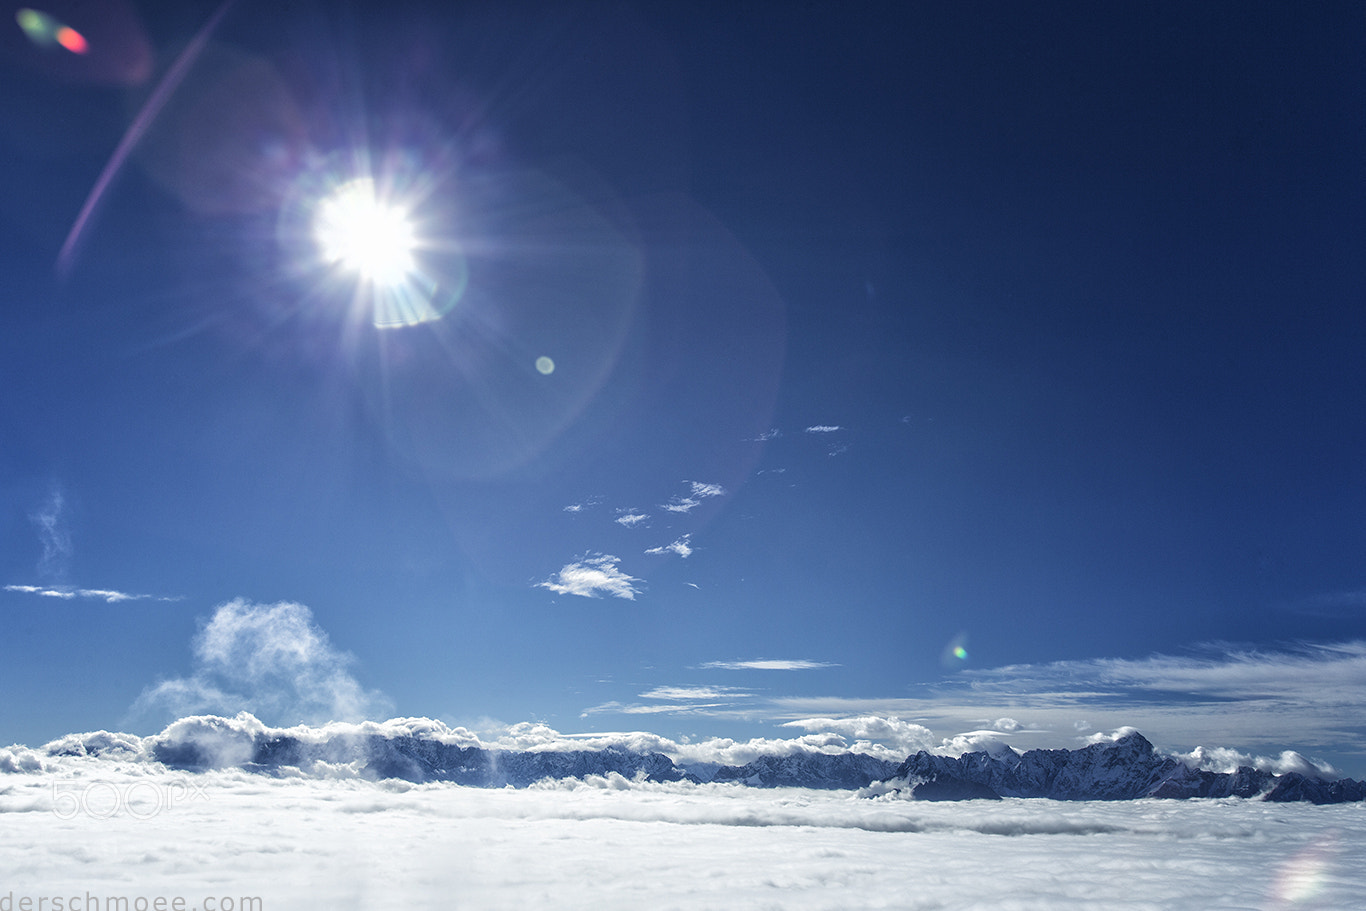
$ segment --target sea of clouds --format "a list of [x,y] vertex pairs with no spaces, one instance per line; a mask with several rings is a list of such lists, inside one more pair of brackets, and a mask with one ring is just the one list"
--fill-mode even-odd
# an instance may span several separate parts
[[642,782],[611,775],[497,790],[323,776],[266,776],[231,768],[187,774],[138,758],[139,744],[106,742],[100,756],[12,750],[0,779],[0,902],[48,898],[43,911],[88,911],[110,907],[102,898],[127,896],[130,908],[175,906],[223,911],[329,908],[406,909],[415,907],[1048,909],[1063,907],[1134,909],[1339,909],[1357,907],[1366,890],[1366,805],[1270,804],[1243,799],[1063,803],[1043,800],[931,803],[802,789],[756,789],[733,785]]
[[[359,763],[317,761],[302,769],[280,764],[262,774],[238,768],[261,738],[291,737],[303,741],[414,737],[465,747],[537,751],[624,749],[660,753],[693,770],[743,764],[763,755],[857,752],[897,761],[920,748],[953,755],[971,749],[1000,750],[1027,730],[1008,717],[948,740],[892,715],[804,716],[781,727],[793,736],[683,741],[644,732],[564,734],[542,724],[497,725],[477,732],[424,718],[359,721],[385,700],[355,683],[347,664],[300,604],[253,605],[237,600],[221,607],[195,641],[195,673],[150,687],[138,703],[161,711],[226,712],[183,716],[151,737],[102,731],[68,735],[40,747],[0,747],[0,911],[377,909],[427,907],[669,908],[1138,909],[1339,909],[1359,907],[1366,892],[1366,804],[1272,804],[1242,799],[1100,803],[1013,799],[936,804],[850,792],[627,780],[615,774],[501,790],[371,779]],[[1270,757],[1202,747],[1178,759],[1222,772],[1235,765],[1331,774],[1332,770],[1289,751]],[[197,773],[169,768],[156,761],[159,746],[193,743],[216,767]],[[273,728],[251,713],[357,719]]]

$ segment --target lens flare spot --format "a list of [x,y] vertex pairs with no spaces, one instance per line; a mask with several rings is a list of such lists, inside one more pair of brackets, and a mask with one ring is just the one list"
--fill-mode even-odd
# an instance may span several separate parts
[[1308,904],[1316,904],[1315,899],[1323,892],[1334,870],[1335,836],[1320,840],[1303,849],[1283,864],[1279,869],[1273,893],[1276,908],[1291,908]]
[[64,24],[49,14],[29,8],[21,8],[16,13],[16,22],[31,42],[40,48],[50,48],[56,45],[76,54],[83,55],[89,51],[89,45],[84,36],[74,29]]
[[948,669],[957,668],[966,662],[969,656],[966,646],[968,635],[964,632],[953,637],[945,646],[941,654],[941,665]]
[[16,13],[16,21],[27,37],[35,44],[42,46],[50,46],[57,24],[56,20],[44,13],[28,8],[21,8]]
[[79,32],[67,26],[63,26],[57,30],[55,37],[57,43],[70,52],[80,55],[86,54],[89,49],[88,42]]
[[536,359],[535,366],[538,372],[544,375],[548,375],[554,372],[555,366],[554,360],[547,356],[541,356]]
[[415,269],[414,251],[416,239],[407,211],[378,198],[373,179],[357,178],[341,186],[319,204],[313,233],[326,260],[358,273],[364,279],[389,287],[404,284]]

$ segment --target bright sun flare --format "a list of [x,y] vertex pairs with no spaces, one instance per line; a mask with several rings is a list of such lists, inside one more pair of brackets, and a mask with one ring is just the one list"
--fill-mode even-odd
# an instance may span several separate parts
[[395,286],[404,283],[415,269],[414,253],[416,238],[407,212],[378,198],[373,179],[359,178],[342,185],[319,204],[314,224],[314,235],[324,257],[329,261],[359,274],[362,278],[383,286]]

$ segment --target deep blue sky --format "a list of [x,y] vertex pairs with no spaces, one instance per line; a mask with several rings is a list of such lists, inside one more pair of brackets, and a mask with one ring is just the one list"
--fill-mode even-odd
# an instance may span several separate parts
[[[233,8],[104,195],[64,277],[53,266],[82,203],[151,90],[215,5],[200,3],[110,5],[84,62],[25,47],[8,6],[0,119],[0,389],[0,740],[35,743],[75,729],[160,726],[177,710],[233,711],[266,703],[131,706],[159,680],[202,680],[192,642],[222,603],[302,603],[386,713],[476,722],[542,720],[563,731],[628,729],[747,736],[794,717],[893,714],[949,737],[1008,715],[1054,742],[1126,722],[1173,747],[1306,748],[1362,773],[1366,594],[1366,15],[1359,4],[495,4],[273,5],[243,1]],[[381,331],[357,316],[350,279],[322,268],[301,232],[320,174],[359,170],[397,184],[449,288],[463,248],[465,289],[443,320]],[[1321,672],[1325,703],[1299,690],[1274,705],[1305,725],[1280,731],[1263,703],[1225,712],[1222,679],[1252,667],[1235,691],[1268,700]],[[318,720],[308,701],[283,700],[271,722]],[[812,664],[788,671],[706,665],[761,659]],[[572,587],[596,571],[629,575],[612,588]],[[89,590],[152,596],[109,603]]]

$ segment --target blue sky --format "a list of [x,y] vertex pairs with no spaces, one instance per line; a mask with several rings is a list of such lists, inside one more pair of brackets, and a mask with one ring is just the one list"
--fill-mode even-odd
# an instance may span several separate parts
[[[1046,746],[1129,723],[1169,748],[1298,749],[1366,775],[1366,525],[1366,385],[1363,368],[1366,214],[1366,24],[1358,5],[981,4],[514,4],[274,7],[242,0],[208,33],[215,4],[111,3],[71,26],[91,38],[86,56],[27,43],[6,6],[0,233],[5,331],[0,336],[0,740],[37,743],[77,729],[158,729],[179,712],[252,710],[281,725],[338,714],[426,716],[469,725],[542,721],[563,732],[650,730],[669,736],[778,736],[784,723],[894,716],[947,739],[991,728]],[[309,220],[331,187],[363,176],[412,215],[421,280],[411,292],[437,318],[389,329],[373,326],[375,296],[317,253]],[[129,132],[136,140],[57,267],[84,204]]]

